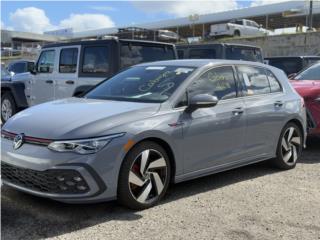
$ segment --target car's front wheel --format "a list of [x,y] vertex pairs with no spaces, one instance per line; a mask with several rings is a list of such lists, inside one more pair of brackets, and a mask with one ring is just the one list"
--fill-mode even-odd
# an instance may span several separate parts
[[300,157],[303,147],[303,136],[301,131],[299,127],[294,123],[288,123],[283,129],[280,136],[278,143],[277,152],[277,156],[273,161],[276,167],[283,169],[291,169],[295,167],[298,159]]
[[1,119],[2,123],[4,123],[12,116],[17,112],[17,109],[16,104],[12,95],[10,92],[6,92],[2,95],[1,100]]
[[122,204],[133,209],[144,209],[153,206],[159,202],[159,201],[165,194],[169,185],[171,170],[170,162],[166,152],[158,143],[147,141],[140,143],[131,150],[126,157],[122,165],[119,176],[118,187],[118,201]]

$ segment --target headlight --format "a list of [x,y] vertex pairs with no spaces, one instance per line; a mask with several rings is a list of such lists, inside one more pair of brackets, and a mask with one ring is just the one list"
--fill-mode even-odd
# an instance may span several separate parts
[[315,100],[316,102],[320,102],[320,96],[319,96],[315,98]]
[[109,143],[112,139],[123,136],[125,134],[123,133],[118,133],[120,134],[115,134],[103,137],[93,138],[83,139],[79,140],[75,140],[57,141],[53,142],[48,145],[48,148],[54,151],[61,152],[74,152],[80,154],[90,154],[98,152],[100,150]]

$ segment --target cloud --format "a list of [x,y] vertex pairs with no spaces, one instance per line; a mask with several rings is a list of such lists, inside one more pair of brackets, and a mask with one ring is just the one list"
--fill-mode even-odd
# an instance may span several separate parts
[[101,14],[72,14],[68,17],[70,18],[65,19],[60,22],[59,26],[63,28],[72,28],[75,32],[79,31],[83,31],[93,29],[105,28],[114,27],[115,25],[111,18],[105,15]]
[[252,7],[257,6],[271,4],[277,3],[291,1],[289,0],[253,0],[251,3],[251,5]]
[[11,13],[10,12],[10,17],[9,17],[12,24],[12,27],[16,30],[30,32],[43,33],[41,32],[51,30],[54,28],[49,19],[46,15],[44,10],[38,8],[32,7],[27,7],[22,9],[18,8],[15,12]]
[[101,11],[116,11],[116,8],[108,6],[90,6],[89,8],[94,10]]
[[147,13],[154,13],[152,14],[161,13],[168,13],[176,17],[184,17],[188,16],[192,14],[203,14],[223,11],[235,9],[238,7],[237,1],[235,0],[213,1],[215,0],[207,1],[185,1],[182,0],[178,1],[141,1],[133,2],[132,4],[139,9]]
[[[109,16],[102,14],[72,14],[67,18],[60,21],[58,25],[53,25],[43,9],[32,7],[28,7],[26,8],[19,8],[14,12],[10,14],[10,21],[13,26],[9,28],[19,31],[42,33],[46,31],[54,30],[64,28],[73,28],[74,31],[82,31],[95,29],[102,28],[114,27],[115,25],[111,18]],[[1,22],[1,28],[6,27],[4,28],[9,29]]]

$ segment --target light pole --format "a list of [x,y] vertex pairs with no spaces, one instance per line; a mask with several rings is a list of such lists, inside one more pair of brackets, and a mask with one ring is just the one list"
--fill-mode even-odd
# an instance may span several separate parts
[[193,14],[189,16],[189,19],[192,23],[192,34],[194,38],[195,36],[195,22],[199,20],[199,15],[197,14]]
[[308,30],[311,31],[313,26],[313,0],[310,0],[309,7],[309,13],[308,26]]

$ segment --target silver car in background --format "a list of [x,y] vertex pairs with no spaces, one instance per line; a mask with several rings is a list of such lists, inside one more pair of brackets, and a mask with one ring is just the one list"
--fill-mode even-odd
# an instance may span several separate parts
[[105,81],[81,98],[72,98],[45,103],[27,109],[17,114],[7,121],[2,130],[1,172],[4,184],[28,193],[70,203],[96,202],[117,199],[126,206],[135,209],[143,209],[155,205],[165,194],[170,182],[176,183],[269,159],[282,170],[294,168],[305,144],[306,132],[306,114],[303,100],[293,89],[284,73],[280,70],[263,64],[243,61],[215,60],[174,60],[142,64],[130,68]]

